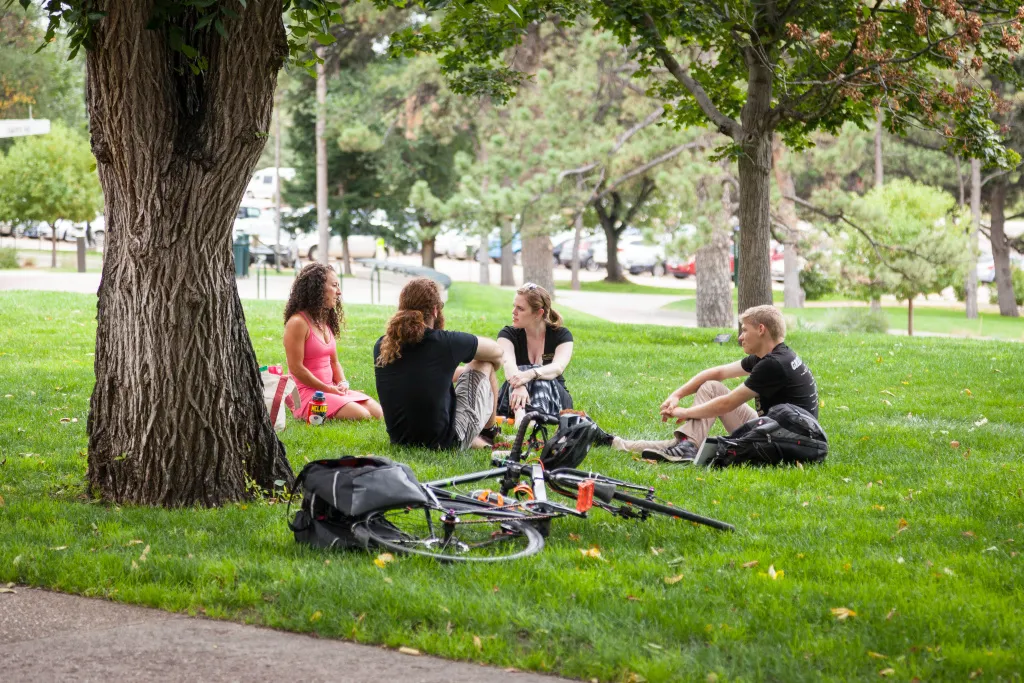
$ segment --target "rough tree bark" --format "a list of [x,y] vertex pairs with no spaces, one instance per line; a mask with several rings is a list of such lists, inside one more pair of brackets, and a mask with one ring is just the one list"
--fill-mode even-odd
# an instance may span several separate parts
[[770,268],[770,227],[771,145],[773,134],[766,124],[771,114],[772,80],[772,68],[761,61],[760,57],[748,50],[747,62],[750,76],[747,88],[747,99],[741,111],[741,123],[745,137],[736,141],[742,150],[738,161],[739,193],[740,248],[738,308],[741,312],[752,306],[772,303]]
[[532,282],[543,287],[549,292],[555,292],[552,261],[552,246],[550,237],[543,229],[533,228],[524,228],[521,255],[524,282]]
[[729,276],[729,238],[726,231],[716,227],[712,232],[709,243],[697,250],[695,256],[695,268],[697,313],[697,323],[699,327],[731,327],[734,320],[732,309],[731,282]]
[[784,308],[803,308],[804,294],[800,285],[798,243],[797,217],[794,202],[786,197],[795,197],[795,184],[791,173],[785,165],[785,147],[780,139],[776,139],[773,145],[773,166],[777,185],[782,196],[779,206],[779,215],[785,225],[783,238],[784,256]]
[[1000,178],[993,181],[990,199],[991,227],[991,241],[995,272],[995,277],[1000,315],[1011,317],[1019,317],[1019,308],[1016,303],[1012,280],[1009,257],[1009,245],[1005,235],[1005,206],[1007,187],[1004,179]]
[[422,239],[421,248],[421,263],[424,267],[433,268],[435,267],[435,237],[430,237]]
[[[546,231],[523,221],[521,233],[522,244],[521,257],[524,282],[533,282],[543,287],[550,292],[554,292],[554,284],[552,258],[552,248],[550,237]],[[524,91],[536,89],[535,82],[532,78],[538,71],[545,47],[541,34],[541,27],[539,23],[534,23],[529,26],[521,44],[516,50],[512,61],[513,68],[531,77],[524,85]],[[530,211],[530,207],[523,207],[524,213]]]
[[[316,203],[319,244],[318,251],[318,261],[325,265],[329,264],[329,237],[330,233],[328,199],[328,172],[326,142],[326,101],[327,85],[326,64],[322,61],[317,64],[316,95],[315,147],[316,161]],[[325,50],[322,46],[316,50],[320,59],[324,60]]]
[[981,219],[981,165],[979,159],[972,159],[970,164],[971,170],[971,192],[970,199],[972,220],[969,236],[969,250],[970,258],[965,280],[965,290],[966,318],[971,319],[978,319],[978,285],[976,261],[977,261],[980,223]]
[[[514,259],[514,252],[511,244],[512,238],[512,228],[511,224],[507,219],[503,219],[499,230],[501,247],[500,258],[500,286],[515,286],[514,269],[513,271]],[[488,246],[482,247],[489,250]]]
[[105,196],[106,251],[99,293],[94,385],[88,422],[88,480],[95,492],[114,502],[170,506],[215,505],[246,498],[248,481],[269,489],[278,478],[291,484],[292,474],[263,402],[261,380],[235,283],[231,248],[233,216],[265,142],[271,116],[276,77],[287,53],[280,1],[251,0],[237,21],[227,22],[227,40],[212,30],[199,46],[209,58],[209,70],[201,77],[192,77],[187,68],[176,70],[177,58],[161,34],[145,28],[152,15],[154,1],[112,0],[103,6],[108,15],[95,26],[95,46],[87,53],[91,142]]
[[881,108],[876,110],[876,122],[874,142],[874,188],[881,188],[884,184],[883,150],[882,146],[883,138],[883,128],[884,116]]

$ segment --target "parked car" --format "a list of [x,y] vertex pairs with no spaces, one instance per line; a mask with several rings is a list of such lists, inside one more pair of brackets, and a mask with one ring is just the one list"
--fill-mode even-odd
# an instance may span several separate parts
[[468,235],[453,231],[441,231],[435,239],[435,255],[462,260],[475,258],[480,242],[479,236],[473,235]]
[[[695,262],[695,256],[691,256],[687,259],[675,258],[669,259],[666,263],[666,272],[677,278],[681,279],[694,276],[696,271]],[[734,257],[731,253],[729,256],[729,264],[730,274],[734,273]]]
[[[376,257],[377,247],[377,238],[371,235],[350,235],[348,239],[350,258],[355,259]],[[300,257],[311,261],[316,260],[319,249],[319,237],[317,233],[309,233],[297,237],[296,242],[297,252]],[[329,239],[329,258],[334,259],[341,259],[343,255],[343,248],[341,236],[331,235]]]
[[[991,283],[995,281],[995,272],[994,257],[989,254],[983,254],[979,259],[977,263],[977,278],[980,283]],[[1011,252],[1010,257],[1010,265],[1019,269],[1024,269],[1024,255]]]
[[[607,246],[603,236],[590,236],[582,238],[579,247],[579,261],[581,267],[594,272],[607,263]],[[572,265],[572,241],[564,243],[559,255],[561,264],[571,269]]]
[[619,264],[623,270],[627,270],[630,274],[635,275],[645,272],[649,272],[655,277],[660,277],[666,273],[664,252],[661,246],[646,243],[643,238],[631,238],[621,241],[617,251]]
[[[496,262],[500,262],[502,245],[500,236],[496,235],[492,235],[488,241],[488,256]],[[521,252],[522,246],[520,234],[515,234],[510,243],[512,249],[514,262],[517,266],[521,261]]]

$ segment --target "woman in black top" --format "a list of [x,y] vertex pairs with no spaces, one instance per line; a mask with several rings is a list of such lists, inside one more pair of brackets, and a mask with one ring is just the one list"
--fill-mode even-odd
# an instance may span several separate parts
[[[548,395],[547,410],[572,408],[572,399],[565,387],[563,373],[571,360],[573,348],[573,336],[562,324],[562,317],[551,308],[551,296],[544,288],[532,283],[526,283],[516,291],[513,308],[513,325],[504,327],[498,335],[498,343],[504,353],[503,364],[506,380],[499,401],[499,412],[507,415],[524,408],[531,400],[531,394],[540,394],[544,389]],[[549,380],[544,388],[534,380]],[[552,397],[557,406],[550,405]],[[508,405],[508,413],[501,409]],[[504,399],[507,391],[507,403]]]

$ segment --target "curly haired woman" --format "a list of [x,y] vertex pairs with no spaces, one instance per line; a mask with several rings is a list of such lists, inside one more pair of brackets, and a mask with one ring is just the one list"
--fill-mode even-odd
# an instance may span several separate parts
[[284,313],[285,326],[284,343],[288,367],[299,391],[301,404],[293,409],[294,417],[305,420],[308,415],[309,405],[316,390],[324,392],[328,405],[327,418],[359,420],[382,417],[381,406],[367,395],[349,389],[343,370],[338,360],[335,336],[339,331],[343,316],[340,281],[334,271],[321,263],[311,263],[304,267],[294,281]]

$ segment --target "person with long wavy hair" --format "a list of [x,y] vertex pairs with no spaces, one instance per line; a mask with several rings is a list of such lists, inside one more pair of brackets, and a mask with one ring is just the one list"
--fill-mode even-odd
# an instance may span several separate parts
[[301,405],[293,407],[293,415],[300,420],[308,419],[309,406],[315,392],[322,391],[328,404],[327,418],[357,420],[380,418],[382,414],[381,406],[368,395],[350,389],[337,355],[336,337],[344,320],[340,282],[336,273],[328,266],[318,263],[310,263],[301,270],[293,283],[284,314],[285,327],[283,339],[289,371],[299,391]]
[[482,430],[493,425],[497,391],[496,372],[502,360],[501,349],[494,340],[465,333],[445,330],[444,305],[438,285],[428,278],[414,278],[404,286],[399,297],[398,310],[389,320],[385,334],[377,340],[374,349],[376,386],[391,443],[440,449],[482,447],[490,445],[480,436]]

